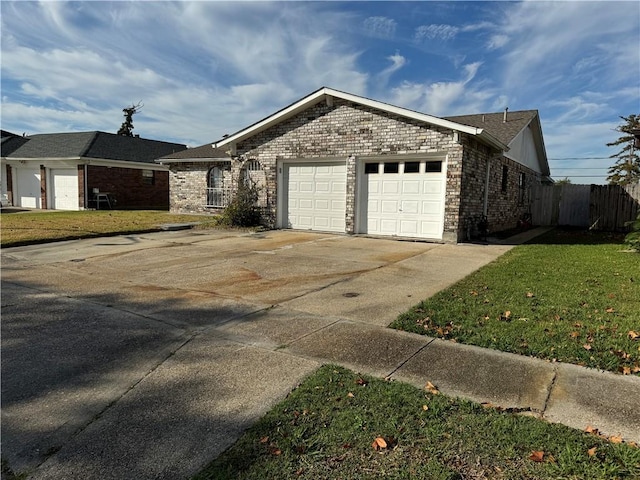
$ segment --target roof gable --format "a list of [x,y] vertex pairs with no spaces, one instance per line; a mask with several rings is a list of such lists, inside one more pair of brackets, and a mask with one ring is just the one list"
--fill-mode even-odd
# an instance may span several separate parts
[[[538,159],[538,170],[544,175],[550,175],[550,171],[543,138],[538,110],[523,110],[510,112],[486,113],[448,117],[449,120],[487,130],[494,136],[514,150],[514,156],[519,156],[515,151],[522,151],[522,143],[525,138],[532,138]],[[512,155],[506,154],[515,161],[520,161]],[[527,161],[521,161],[526,165],[532,167]]]
[[225,138],[215,143],[214,148],[221,148],[230,144],[232,152],[235,144],[248,138],[292,117],[297,114],[320,102],[324,101],[331,105],[334,97],[340,99],[376,109],[410,119],[433,125],[476,136],[484,142],[500,150],[506,150],[507,146],[484,129],[421,113],[374,100],[325,87],[318,90],[256,123]]

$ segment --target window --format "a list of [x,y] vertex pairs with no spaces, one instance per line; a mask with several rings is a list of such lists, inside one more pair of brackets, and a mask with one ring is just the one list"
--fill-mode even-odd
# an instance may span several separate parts
[[442,162],[440,161],[437,161],[433,162],[427,162],[425,166],[425,171],[433,173],[434,172],[441,172],[442,170]]
[[507,191],[508,179],[508,168],[507,166],[503,166],[502,171],[502,176],[501,189],[504,194]]
[[404,173],[419,173],[420,163],[421,162],[405,162],[404,167]]
[[154,171],[152,170],[142,170],[142,181],[143,185],[154,185],[155,181]]
[[518,187],[519,185],[519,199],[521,204],[524,204],[526,193],[526,176],[524,172],[519,173]]
[[209,170],[207,178],[207,190],[206,207],[226,207],[228,200],[228,189],[225,188],[224,183],[224,177],[225,169],[219,166],[214,166]]
[[377,163],[366,163],[365,166],[365,174],[377,174],[379,170],[379,164]]
[[384,172],[385,174],[392,173],[398,173],[399,171],[399,162],[385,162],[384,165]]

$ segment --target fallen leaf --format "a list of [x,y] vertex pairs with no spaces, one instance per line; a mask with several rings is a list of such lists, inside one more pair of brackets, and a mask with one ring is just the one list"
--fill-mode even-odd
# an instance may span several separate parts
[[281,450],[277,448],[273,448],[271,451],[271,454],[277,456],[281,455],[282,451]]
[[580,336],[580,332],[574,331],[570,333],[570,337],[575,338]]
[[593,427],[590,425],[589,425],[584,429],[585,433],[594,434],[592,435],[597,435],[599,434],[599,430],[598,429]]
[[470,294],[473,296],[477,296],[478,294],[478,292],[474,290],[475,291],[471,291]]
[[507,318],[509,318],[511,315],[511,311],[505,311],[504,313],[504,317]]
[[615,311],[615,309],[613,308],[607,308],[606,311],[606,313],[614,313]]
[[622,443],[623,440],[621,436],[610,436],[609,439],[610,442],[615,444]]
[[635,331],[632,331],[632,330],[628,332],[628,336],[631,340],[635,340],[639,338],[640,338],[640,334]]
[[378,450],[387,448],[387,442],[381,437],[377,437],[372,444],[372,446],[374,450]]
[[264,444],[268,442],[270,437],[266,436],[260,439],[260,443]]
[[544,456],[544,451],[533,451],[529,457],[529,459],[535,462],[543,462]]
[[354,396],[354,394],[350,392],[347,394],[348,397],[353,398]]
[[527,298],[533,298],[534,296],[535,295],[531,292],[527,292],[526,295]]
[[613,293],[610,293],[606,296],[611,299],[612,299],[616,297],[617,296]]
[[631,368],[627,366],[622,366],[624,367],[620,367],[619,371],[624,375],[630,375],[631,373]]
[[587,454],[588,452],[589,457],[591,457],[595,455],[596,453],[597,447],[593,447],[589,449],[588,448]]
[[584,344],[583,347],[585,350],[591,350],[592,348],[593,347],[589,344]]
[[429,409],[428,405],[424,404],[422,407],[423,410],[426,411]]
[[430,393],[434,395],[440,394],[437,388],[432,383],[428,381],[425,386],[424,388]]
[[579,328],[581,328],[583,325],[580,323],[576,323],[575,322],[574,327]]

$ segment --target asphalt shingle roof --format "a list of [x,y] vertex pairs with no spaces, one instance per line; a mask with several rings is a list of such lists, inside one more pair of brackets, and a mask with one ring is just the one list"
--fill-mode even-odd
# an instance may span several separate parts
[[174,160],[197,159],[214,159],[223,158],[228,159],[229,157],[225,150],[221,148],[217,149],[213,148],[212,143],[207,143],[207,144],[200,146],[183,150],[164,156],[159,160]]
[[153,163],[156,158],[182,150],[186,149],[186,145],[134,137],[128,137],[104,132],[95,131],[91,132],[39,134],[20,138],[24,138],[26,142],[6,156],[10,158],[77,158],[81,157],[114,160]]
[[507,123],[503,122],[504,112],[456,116],[444,117],[442,118],[461,124],[484,129],[490,134],[507,145],[538,115],[538,110],[525,110],[521,111],[507,112]]

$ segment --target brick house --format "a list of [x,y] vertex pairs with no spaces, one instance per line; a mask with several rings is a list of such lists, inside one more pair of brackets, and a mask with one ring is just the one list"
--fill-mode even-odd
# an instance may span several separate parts
[[3,131],[1,164],[2,194],[6,204],[21,207],[42,209],[79,210],[94,208],[151,209],[169,210],[169,187],[168,168],[153,161],[160,156],[186,149],[185,145],[125,136],[96,131],[90,132],[41,134],[29,136],[19,136]]
[[[229,197],[228,193],[215,195],[215,191],[233,192],[240,179],[251,178],[264,192],[260,200],[266,225],[273,228],[287,228],[456,242],[463,241],[476,231],[484,215],[487,219],[489,232],[514,228],[529,208],[531,185],[549,180],[549,170],[538,112],[534,110],[439,118],[324,87],[266,118],[215,143],[167,156],[157,161],[169,166],[170,210],[177,212],[218,212]],[[215,206],[210,199],[222,199]]]

